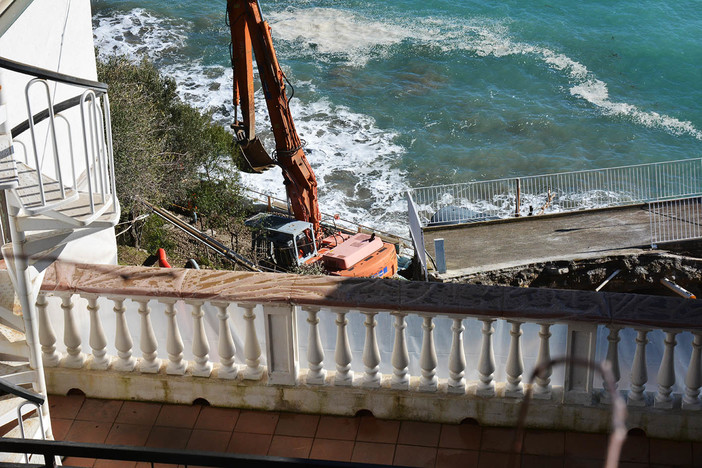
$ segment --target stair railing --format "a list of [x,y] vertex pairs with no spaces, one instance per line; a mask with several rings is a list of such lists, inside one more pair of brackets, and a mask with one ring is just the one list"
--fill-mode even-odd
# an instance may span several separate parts
[[[33,405],[36,409],[40,427],[42,440],[46,440],[46,434],[41,407],[47,399],[42,395],[31,392],[17,385],[4,381],[0,376],[0,392],[13,395],[22,398],[24,401],[19,404],[17,408],[17,417],[18,425],[22,439],[26,438],[23,415],[23,408],[28,405]],[[25,463],[29,463],[29,454],[24,452]]]

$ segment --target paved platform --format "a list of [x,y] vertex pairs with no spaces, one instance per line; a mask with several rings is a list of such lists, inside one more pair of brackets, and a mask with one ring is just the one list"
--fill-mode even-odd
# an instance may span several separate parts
[[[85,398],[81,395],[60,396],[50,395],[49,400],[55,439],[67,441],[214,451],[221,452],[426,467],[507,467],[512,443],[514,428],[483,427],[470,423],[458,425],[376,419],[370,415],[351,417],[339,417],[239,410],[195,405],[179,405]],[[550,467],[569,468],[602,466],[608,439],[607,434],[530,430],[525,435],[522,453],[514,456],[515,467]],[[702,442],[686,442],[652,439],[640,434],[628,436],[620,458],[620,466],[634,468],[673,466],[702,466]],[[66,458],[63,465],[71,466],[136,468],[137,463],[73,458]],[[149,464],[138,464],[139,468],[148,468]]]
[[424,229],[425,247],[431,256],[435,256],[434,239],[443,237],[446,254],[447,275],[459,275],[561,259],[569,260],[618,253],[627,249],[649,247],[651,240],[649,214],[646,206],[635,206],[570,213],[516,218],[489,222]]

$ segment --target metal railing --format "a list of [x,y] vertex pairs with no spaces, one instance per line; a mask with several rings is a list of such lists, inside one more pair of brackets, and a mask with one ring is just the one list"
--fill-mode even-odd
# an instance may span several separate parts
[[[39,199],[27,198],[23,201],[29,204],[28,208],[37,209],[56,204],[75,196],[77,191],[85,189],[88,193],[91,212],[96,213],[96,203],[107,204],[116,194],[116,184],[114,172],[112,137],[109,102],[106,84],[82,79],[0,58],[0,67],[34,77],[25,86],[25,97],[28,119],[12,128],[13,143],[22,147],[24,162],[36,176],[38,183],[35,191]],[[50,82],[71,86],[81,93],[55,105]],[[80,129],[73,129],[70,120],[60,113],[78,106],[80,115]],[[54,181],[42,177],[42,173],[46,174],[48,160],[53,166]],[[31,143],[26,145],[16,138],[29,129]],[[32,91],[37,85],[44,89],[40,96]],[[74,135],[80,135],[82,142],[74,145]],[[76,169],[78,164],[82,165],[82,173],[78,176]],[[43,110],[35,112],[38,104]],[[94,194],[99,195],[100,199],[96,201]],[[47,193],[52,194],[47,200]],[[59,127],[61,121],[65,124]]]
[[702,158],[599,169],[464,183],[449,185],[415,188],[408,190],[418,207],[423,227],[463,223],[522,216],[613,207],[702,195]]
[[674,242],[693,239],[702,238],[702,197],[689,197],[681,199],[650,202],[648,206],[651,235],[651,245],[654,247],[661,243]]

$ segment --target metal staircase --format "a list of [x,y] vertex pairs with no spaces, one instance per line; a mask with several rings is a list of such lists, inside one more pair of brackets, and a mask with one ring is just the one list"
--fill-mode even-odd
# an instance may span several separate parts
[[[29,75],[25,93],[27,120],[11,129],[8,122],[3,87],[0,91],[0,190],[2,195],[3,229],[1,233],[5,243],[1,248],[6,268],[0,270],[0,384],[30,386],[42,398],[27,406],[28,395],[17,396],[16,392],[0,397],[0,436],[44,439],[52,436],[35,305],[45,268],[61,257],[64,248],[71,242],[112,227],[117,223],[120,213],[115,187],[109,107],[106,85],[37,68],[0,58],[0,68]],[[72,90],[73,97],[55,105],[52,95],[58,86]],[[0,462],[29,462],[20,454],[0,454]],[[8,389],[0,385],[0,391]]]

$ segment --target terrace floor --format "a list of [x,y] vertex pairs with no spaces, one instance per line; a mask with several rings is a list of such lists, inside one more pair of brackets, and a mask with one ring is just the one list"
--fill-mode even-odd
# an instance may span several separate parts
[[[58,396],[53,394],[49,397],[54,435],[57,440],[198,450],[412,466],[435,467],[507,467],[514,430],[509,428],[482,427],[476,424],[458,425],[377,419],[370,415],[351,417],[324,416],[218,408],[200,405],[178,405],[85,398],[81,395]],[[607,443],[607,435],[537,430],[528,430],[526,434],[518,466],[548,468],[602,467]],[[621,467],[642,467],[702,466],[702,442],[684,442],[650,439],[642,435],[629,435],[621,456]],[[137,463],[71,458],[66,458],[63,465],[97,467],[136,467]]]

